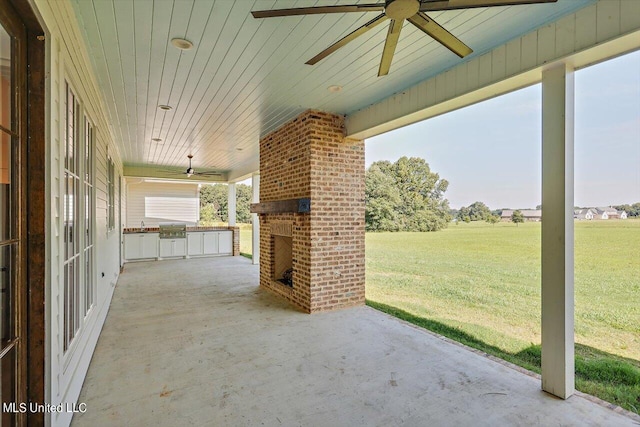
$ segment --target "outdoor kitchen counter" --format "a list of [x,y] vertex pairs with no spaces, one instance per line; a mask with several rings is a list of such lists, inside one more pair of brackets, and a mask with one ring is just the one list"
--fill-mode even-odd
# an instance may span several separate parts
[[159,227],[145,227],[144,232],[137,228],[123,228],[124,259],[128,261],[139,260],[148,260],[181,257],[221,255],[229,255],[236,256],[240,254],[239,247],[239,227],[232,226],[202,227],[186,227],[186,236],[162,238]]
[[[197,227],[187,227],[186,230],[188,232],[195,232],[218,231],[235,231],[238,227],[227,227],[223,226],[211,227],[206,227],[201,226]],[[159,233],[159,227],[145,227],[144,232],[138,227],[133,228],[123,228],[123,234],[148,233]]]

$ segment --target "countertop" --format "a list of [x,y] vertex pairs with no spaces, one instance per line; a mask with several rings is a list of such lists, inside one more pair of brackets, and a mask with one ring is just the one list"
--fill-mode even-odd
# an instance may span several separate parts
[[[187,227],[186,232],[195,232],[218,231],[232,231],[235,227],[227,227],[223,226],[213,227],[198,227]],[[144,232],[139,229],[141,228],[126,228],[123,230],[123,234],[140,234],[159,233],[159,227],[146,227]]]

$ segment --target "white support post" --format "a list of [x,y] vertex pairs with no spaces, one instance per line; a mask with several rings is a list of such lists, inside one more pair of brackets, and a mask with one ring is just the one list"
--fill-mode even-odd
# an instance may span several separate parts
[[200,209],[201,205],[200,204],[200,191],[202,187],[202,184],[198,184],[195,191],[195,195],[197,202],[198,210],[196,218],[196,222],[195,225],[198,226],[200,225],[201,216]]
[[574,222],[573,216],[574,200],[574,72],[565,64],[559,64],[543,71],[542,80],[542,240],[541,248],[542,280],[542,390],[564,399],[573,395],[575,386],[574,361]]
[[[259,264],[260,254],[260,227],[258,214],[251,214],[252,218],[252,263],[255,265]],[[252,203],[258,203],[260,199],[259,197],[260,189],[260,175],[255,173],[252,177]]]
[[228,226],[236,226],[236,183],[229,183],[228,186]]

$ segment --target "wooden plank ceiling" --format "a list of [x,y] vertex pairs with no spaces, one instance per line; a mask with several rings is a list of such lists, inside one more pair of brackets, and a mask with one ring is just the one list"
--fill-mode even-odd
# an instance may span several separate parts
[[[376,77],[388,25],[378,26],[314,66],[305,65],[306,61],[337,40],[375,17],[375,12],[254,19],[249,11],[266,9],[355,3],[359,1],[267,0],[72,0],[105,101],[125,165],[145,165],[153,167],[188,166],[187,154],[194,154],[193,167],[224,171],[231,179],[258,169],[258,139],[309,107],[347,115],[457,65],[462,60],[411,25],[404,26],[388,77]],[[474,50],[472,57],[589,4],[594,0],[561,0],[551,4],[485,8],[429,13],[437,21]],[[182,51],[172,47],[170,40],[179,37],[193,41],[194,49]],[[331,85],[342,85],[342,91],[335,93],[328,90]],[[171,112],[158,109],[162,104],[173,106]]]

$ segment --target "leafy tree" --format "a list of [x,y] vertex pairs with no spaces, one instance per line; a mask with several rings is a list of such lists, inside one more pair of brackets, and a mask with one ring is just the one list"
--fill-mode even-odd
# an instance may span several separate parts
[[399,213],[396,209],[401,202],[400,193],[391,174],[388,173],[391,163],[387,161],[380,161],[372,164],[366,172],[365,187],[365,200],[366,204],[365,217],[366,230],[371,231],[397,231],[400,229],[399,218]]
[[521,211],[519,210],[515,210],[517,211],[514,211],[511,217],[512,222],[516,223],[517,227],[519,224],[524,222],[524,217]]
[[216,222],[222,222],[222,218],[219,215],[217,210],[213,204],[208,204],[200,208],[200,224],[205,225],[211,225]]
[[228,193],[227,184],[205,184],[200,186],[200,206],[202,207],[207,205],[212,204],[216,205],[216,209],[220,209],[223,205],[226,210],[226,208]]
[[227,222],[228,189],[226,184],[214,184],[212,185],[201,185],[200,190],[200,222],[204,225],[212,225],[213,222]]
[[365,192],[366,208],[365,218],[367,231],[435,231],[445,228],[451,219],[448,202],[444,197],[449,182],[440,178],[438,174],[431,172],[428,164],[424,159],[402,157],[394,163],[387,161],[374,162],[366,172]]
[[253,195],[251,186],[244,184],[236,184],[236,221],[239,223],[251,223],[251,219],[250,206],[252,202]]
[[458,221],[463,221],[469,223],[471,219],[470,217],[470,213],[469,208],[462,206],[459,210],[457,216]]
[[482,202],[478,201],[473,203],[468,207],[461,207],[458,212],[456,217],[460,221],[470,222],[471,221],[487,221],[492,215],[491,210]]
[[494,225],[500,221],[500,216],[499,216],[491,214],[487,217],[486,221],[491,224]]
[[468,209],[469,211],[469,216],[471,221],[480,221],[487,220],[491,215],[491,211],[483,202],[477,201],[470,205]]
[[[214,184],[212,185],[202,185],[200,189],[200,216],[202,224],[216,222],[228,222],[228,186],[225,184]],[[236,184],[236,221],[239,223],[250,223],[251,217],[249,210],[252,198],[252,191],[251,186],[244,184]]]

